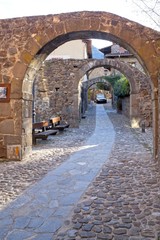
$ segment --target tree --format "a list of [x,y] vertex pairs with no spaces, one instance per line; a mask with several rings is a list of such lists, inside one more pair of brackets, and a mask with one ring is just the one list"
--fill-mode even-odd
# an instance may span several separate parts
[[153,28],[156,28],[158,31],[160,27],[160,1],[158,0],[137,0],[139,1],[135,0],[126,0],[132,2],[133,4],[137,6],[137,7],[140,11],[140,12],[145,14],[149,18],[152,23]]
[[105,76],[104,79],[106,79],[112,86],[114,91],[114,95],[118,97],[125,97],[130,95],[130,85],[128,79],[123,75],[118,75],[118,74],[114,76]]
[[117,74],[115,75],[104,76],[103,78],[109,82],[112,86],[114,89],[114,85],[117,80],[121,79],[121,77],[122,75]]
[[124,76],[120,78],[120,79],[115,82],[114,87],[114,92],[115,96],[119,97],[117,98],[122,98],[130,95],[130,85],[128,79]]
[[109,84],[105,83],[100,83],[100,82],[96,84],[97,88],[101,90],[110,91],[110,87]]

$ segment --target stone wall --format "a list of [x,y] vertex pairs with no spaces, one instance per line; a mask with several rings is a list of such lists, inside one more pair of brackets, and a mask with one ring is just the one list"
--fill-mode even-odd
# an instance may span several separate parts
[[[139,95],[139,100],[138,98],[139,104],[139,113],[140,111],[142,118],[142,122],[140,123],[144,122],[146,127],[151,127],[153,126],[152,121],[153,121],[152,116],[153,118],[152,107],[152,102],[151,95],[148,94],[148,88],[150,89],[146,82],[144,85],[145,85],[146,83],[147,87],[143,86],[143,87]],[[151,93],[151,90],[150,91]],[[141,124],[140,125],[141,127]]]
[[[95,60],[82,60],[68,59],[64,60],[60,59],[52,59],[54,60],[45,61],[37,76],[34,84],[35,88],[34,95],[34,107],[36,114],[35,121],[47,120],[54,115],[60,115],[64,121],[66,121],[73,127],[78,127],[81,116],[84,113],[82,105],[86,105],[81,99],[81,79],[84,74],[86,74],[86,68],[82,70],[85,65],[91,67]],[[125,100],[124,104],[123,111],[125,115],[131,118],[138,119],[138,124],[145,121],[146,126],[152,126],[151,93],[150,87],[148,81],[145,76],[138,71],[133,68],[131,73],[130,65],[127,71],[127,65],[123,63],[122,67],[125,66],[126,68],[125,72],[129,75],[132,75],[131,79],[132,91],[132,101],[130,106],[130,100]],[[88,83],[91,81],[100,82],[96,78],[95,79],[84,82],[83,86],[86,92],[88,88]],[[121,63],[116,60],[116,66]],[[109,62],[106,60],[102,61],[104,65],[104,61]],[[113,61],[109,63],[113,65]],[[96,68],[101,70],[102,68]],[[85,87],[85,82],[87,84]],[[135,75],[132,73],[135,72]]]
[[91,71],[90,72],[88,78],[89,79],[91,79],[99,77],[105,76],[105,74],[104,67],[98,67],[100,68],[96,68]]
[[126,98],[122,98],[122,112],[126,117],[130,118],[130,97],[124,97]]
[[35,120],[38,121],[47,120],[51,117],[55,115],[59,115],[62,117],[63,121],[67,121],[71,127],[79,127],[79,117],[80,119],[79,112],[80,107],[79,104],[79,90],[78,92],[80,78],[75,77],[77,70],[81,65],[81,60],[67,60],[55,59],[53,60],[45,61],[36,78],[34,84],[34,106],[36,117],[35,115]]
[[[54,115],[60,115],[64,121],[67,121],[71,127],[79,127],[79,122],[83,113],[81,97],[81,81],[83,74],[86,74],[85,69],[83,73],[81,70],[84,64],[89,64],[90,60],[64,59],[66,60],[60,59],[51,59],[44,62],[36,77],[34,84],[34,105],[33,107],[35,111],[35,121],[47,120]],[[104,75],[104,68],[102,67],[92,69],[91,76]],[[82,73],[79,76],[79,70]]]

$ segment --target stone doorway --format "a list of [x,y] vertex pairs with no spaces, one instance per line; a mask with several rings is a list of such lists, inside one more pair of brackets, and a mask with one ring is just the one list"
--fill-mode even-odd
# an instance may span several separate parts
[[[159,60],[159,50],[160,34],[153,30],[143,26],[137,23],[110,13],[100,12],[77,12],[55,15],[28,17],[4,20],[0,20],[0,24],[2,27],[0,31],[0,38],[3,60],[1,64],[1,83],[11,84],[10,102],[0,102],[1,115],[0,124],[0,138],[1,142],[0,149],[0,158],[15,159],[22,159],[25,154],[29,153],[32,147],[32,92],[33,82],[37,72],[48,55],[59,46],[69,40],[94,38],[107,40],[115,42],[121,45],[135,55],[141,64],[144,70],[149,77],[152,91],[152,100],[154,147],[154,157],[157,158],[159,151],[159,127],[158,123],[159,117],[158,92]],[[77,83],[73,87],[77,87]],[[10,128],[6,127],[10,124]]]

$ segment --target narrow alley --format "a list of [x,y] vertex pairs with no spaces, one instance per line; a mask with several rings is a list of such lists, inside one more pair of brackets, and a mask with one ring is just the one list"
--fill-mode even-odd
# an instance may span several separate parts
[[152,158],[152,141],[150,128],[144,134],[139,130],[134,130],[130,128],[128,119],[124,116],[113,111],[108,104],[102,105],[91,104],[86,115],[86,119],[83,119],[79,129],[69,129],[63,134],[50,137],[45,144],[40,142],[37,146],[33,148],[33,153],[23,162],[14,162],[16,163],[4,162],[1,163],[1,184],[0,188],[1,194],[0,235],[0,240],[18,240],[27,239],[48,240],[52,239],[56,240],[83,239],[146,240],[156,240],[160,239],[160,191],[158,167],[156,162]]

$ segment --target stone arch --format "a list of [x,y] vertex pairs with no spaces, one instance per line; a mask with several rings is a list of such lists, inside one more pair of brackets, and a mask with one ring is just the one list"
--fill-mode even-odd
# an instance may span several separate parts
[[[131,90],[130,95],[130,114],[131,126],[136,127],[138,127],[141,122],[145,122],[146,126],[148,126],[152,125],[151,123],[151,119],[152,113],[146,111],[147,108],[150,112],[151,110],[151,87],[149,83],[150,80],[148,76],[136,68],[122,61],[118,60],[102,59],[104,60],[90,60],[87,64],[83,65],[81,69],[79,70],[79,74],[80,76],[94,68],[99,67],[105,66],[106,67],[111,67],[116,69],[126,76],[130,83]],[[141,109],[143,105],[143,112],[141,115],[142,110]],[[147,117],[145,113],[144,112],[148,112]],[[96,81],[99,79],[94,79],[96,80],[92,80],[92,81]],[[148,104],[146,106],[146,102],[147,100]],[[86,84],[88,83],[83,83]]]
[[[154,121],[154,155],[157,156],[158,146],[158,85],[159,63],[159,50],[160,34],[156,31],[129,20],[113,14],[104,12],[76,12],[70,13],[42,16],[28,17],[0,20],[0,30],[1,54],[3,61],[1,64],[1,83],[11,83],[11,90],[10,103],[0,104],[1,109],[9,109],[12,111],[3,113],[1,117],[0,132],[2,143],[0,150],[1,154],[0,157],[20,159],[31,149],[31,128],[32,122],[31,118],[32,92],[33,81],[37,71],[47,56],[56,48],[67,41],[77,39],[93,38],[104,39],[119,43],[135,55],[138,59],[147,73],[151,78],[153,109]],[[10,132],[6,134],[5,129],[7,129],[8,121],[10,122]],[[14,158],[12,153],[11,152],[15,152]],[[16,107],[19,109],[15,112]],[[8,137],[10,134],[10,140]]]
[[93,85],[97,83],[106,83],[110,84],[110,83],[106,81],[106,80],[101,77],[97,77],[97,78],[90,79],[87,81],[83,82],[83,87],[86,89],[88,89]]
[[104,76],[100,77],[92,78],[87,81],[82,82],[82,97],[83,95],[82,104],[83,104],[82,109],[82,113],[84,116],[86,109],[87,111],[88,105],[88,91],[91,86],[97,83],[101,83],[108,84],[110,87],[113,93],[113,89],[111,84],[102,77]]
[[[89,83],[97,82],[102,81],[100,77],[90,80],[80,82],[84,75],[91,71],[95,68],[108,67],[115,68],[120,71],[127,77],[129,81],[131,86],[130,101],[130,113],[128,113],[131,120],[131,127],[139,127],[142,121],[145,122],[146,127],[152,125],[151,89],[149,84],[149,80],[146,75],[134,67],[130,66],[130,65],[118,60],[110,60],[106,59],[102,60],[84,59],[85,60],[67,59],[66,60],[60,59],[54,59],[45,62],[44,66],[39,73],[39,77],[36,81],[36,93],[38,93],[36,99],[35,108],[38,121],[48,119],[53,115],[58,113],[68,122],[70,122],[70,125],[74,127],[78,127],[81,116],[87,108],[87,89]],[[60,107],[56,106],[55,102],[61,102],[62,106]],[[72,116],[72,121],[67,113],[69,111]],[[57,86],[59,90],[58,95],[56,91],[54,90]],[[43,112],[41,106],[45,103],[44,110]],[[48,99],[46,103],[46,92],[48,93]],[[78,105],[77,106],[76,102],[79,98]],[[47,76],[44,80],[43,75]],[[65,70],[65,78],[63,73]],[[76,87],[70,87],[74,85]],[[38,89],[42,89],[39,92]],[[81,100],[79,97],[81,96]],[[82,100],[86,99],[85,101]]]
[[97,60],[90,60],[88,63],[88,64],[83,65],[79,71],[79,74],[80,76],[89,71],[95,68],[100,67],[111,67],[116,69],[126,76],[129,79],[132,93],[137,93],[139,90],[139,88],[137,84],[136,79],[140,79],[140,78],[146,81],[148,85],[149,79],[144,73],[143,73],[136,68],[135,68],[128,64],[124,62],[119,60],[105,59],[100,60],[96,59]]

